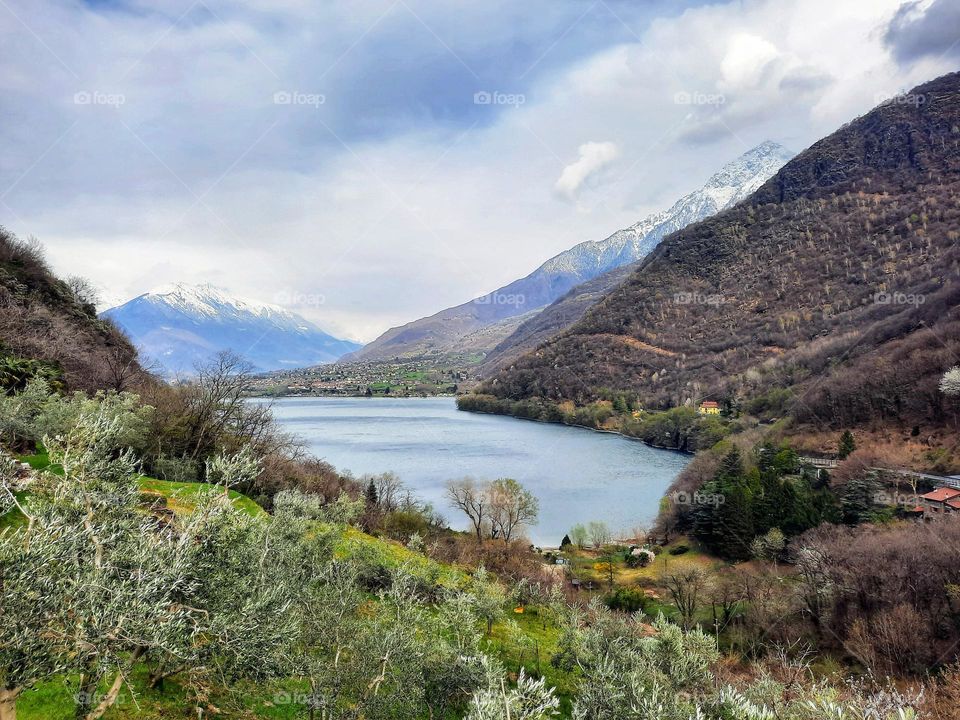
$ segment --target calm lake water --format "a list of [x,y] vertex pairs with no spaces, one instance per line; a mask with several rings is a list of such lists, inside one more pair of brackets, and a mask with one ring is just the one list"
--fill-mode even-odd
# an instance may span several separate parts
[[573,524],[603,519],[613,530],[626,529],[654,518],[663,493],[690,458],[672,451],[654,449],[620,436],[564,426],[457,411],[453,397],[416,399],[352,398],[286,398],[273,403],[274,416],[284,427],[304,440],[312,454],[356,475],[393,471],[421,498],[432,503],[447,518],[452,527],[463,529],[466,521],[443,498],[446,481],[470,475],[478,479],[515,478],[540,499],[540,522],[527,533],[535,543],[555,547]]

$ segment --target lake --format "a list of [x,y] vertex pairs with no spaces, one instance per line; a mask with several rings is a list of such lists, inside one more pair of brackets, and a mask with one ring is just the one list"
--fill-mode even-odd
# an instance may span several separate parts
[[417,496],[432,503],[456,529],[465,529],[467,520],[449,506],[444,496],[446,481],[470,475],[478,479],[515,478],[540,499],[540,522],[526,532],[537,545],[556,546],[574,523],[603,519],[614,532],[650,522],[656,515],[660,498],[690,458],[685,454],[652,448],[620,436],[560,425],[520,420],[508,417],[457,411],[453,397],[431,398],[285,398],[273,402],[273,414],[282,427],[300,437],[312,454],[356,475],[393,471]]

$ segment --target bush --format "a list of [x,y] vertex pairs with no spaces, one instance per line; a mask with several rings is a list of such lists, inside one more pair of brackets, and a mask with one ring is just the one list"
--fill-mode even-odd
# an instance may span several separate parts
[[654,561],[656,556],[651,550],[645,549],[637,549],[627,554],[626,559],[627,566],[631,568],[646,567],[650,565]]
[[636,588],[618,588],[604,597],[604,602],[610,609],[633,613],[645,608],[646,597],[642,591]]
[[689,546],[683,544],[679,544],[669,549],[669,554],[676,556],[686,554],[690,550]]

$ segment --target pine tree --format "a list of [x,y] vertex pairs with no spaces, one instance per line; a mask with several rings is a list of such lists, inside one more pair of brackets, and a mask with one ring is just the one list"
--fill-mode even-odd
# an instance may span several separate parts
[[845,430],[839,441],[838,448],[838,458],[842,460],[845,459],[855,451],[856,447],[855,441],[853,435],[849,430]]
[[742,458],[739,449],[734,445],[730,451],[726,454],[721,462],[715,475],[715,479],[719,481],[742,477],[744,473]]

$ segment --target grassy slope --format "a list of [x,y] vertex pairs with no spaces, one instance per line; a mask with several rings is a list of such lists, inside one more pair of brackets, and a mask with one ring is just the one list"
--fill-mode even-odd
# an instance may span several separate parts
[[[142,475],[137,482],[144,493],[166,497],[168,508],[178,512],[187,512],[195,508],[197,495],[213,487],[207,483],[189,482],[170,482]],[[265,513],[263,509],[248,497],[231,489],[229,495],[236,508],[253,516]],[[35,470],[47,469],[52,472],[59,474],[60,470],[57,466],[51,466],[47,453],[39,453],[34,455],[20,456],[19,461],[28,463]],[[22,516],[15,512],[0,517],[0,529],[7,526],[14,526],[22,522]]]

